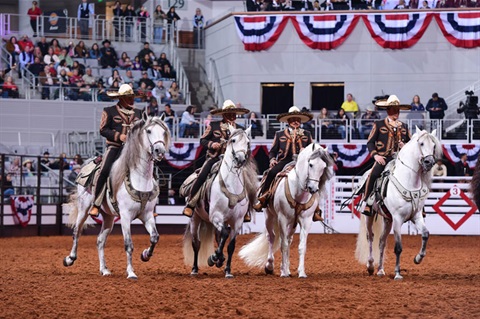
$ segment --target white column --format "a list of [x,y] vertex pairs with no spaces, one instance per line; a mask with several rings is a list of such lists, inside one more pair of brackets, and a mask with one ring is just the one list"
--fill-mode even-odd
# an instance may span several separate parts
[[[32,1],[34,0],[18,0],[19,28],[19,38],[25,34],[26,34],[32,39],[33,35],[33,31],[31,28],[30,23],[30,19],[27,13],[28,11],[32,6]],[[38,5],[41,9],[41,1],[37,0]]]

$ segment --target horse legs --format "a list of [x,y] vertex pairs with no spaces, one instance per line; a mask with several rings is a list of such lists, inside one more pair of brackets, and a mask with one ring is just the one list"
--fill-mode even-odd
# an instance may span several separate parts
[[159,235],[156,226],[154,218],[152,214],[150,214],[144,222],[145,227],[148,232],[150,235],[150,247],[144,250],[141,254],[141,260],[145,262],[149,261],[159,240]]
[[130,279],[138,279],[138,278],[134,272],[133,266],[132,263],[132,256],[134,248],[133,242],[131,236],[131,231],[130,226],[131,220],[126,216],[121,216],[121,222],[122,230],[124,238],[124,244],[127,257],[127,278]]
[[420,252],[414,258],[414,263],[416,264],[420,264],[425,256],[426,254],[426,248],[429,237],[429,232],[425,225],[423,217],[421,213],[421,212],[416,214],[416,216],[413,220],[419,232],[421,232],[422,236],[422,244]]
[[113,228],[114,220],[114,215],[103,214],[103,221],[102,225],[101,230],[97,238],[97,247],[100,265],[100,274],[104,276],[108,276],[112,274],[107,267],[106,264],[104,250],[108,236],[111,232]]
[[385,275],[384,266],[384,254],[388,236],[391,230],[392,226],[392,221],[388,220],[389,219],[384,219],[384,226],[383,231],[379,240],[379,254],[380,252],[379,258],[377,276],[383,276]]
[[225,269],[225,277],[227,278],[231,278],[235,277],[231,274],[231,263],[234,251],[235,251],[236,239],[236,235],[235,231],[232,230],[230,235],[231,237],[229,244],[227,248],[228,254],[228,256]]
[[307,240],[311,225],[312,221],[312,218],[300,218],[300,239],[298,248],[299,256],[298,274],[299,278],[306,278],[307,276],[305,272],[305,262],[304,264],[307,245]]
[[373,240],[374,236],[373,231],[373,221],[374,221],[373,217],[365,216],[366,220],[367,238],[367,239],[369,246],[369,255],[367,263],[367,270],[370,276],[371,275],[372,275],[374,271],[374,267],[373,248]]
[[223,263],[225,260],[223,252],[224,247],[226,243],[226,241],[229,236],[229,232],[228,228],[224,225],[223,225],[220,232],[220,240],[214,254],[209,257],[208,263],[211,267],[214,264],[219,268],[223,266]]
[[270,214],[266,214],[266,221],[265,221],[267,233],[266,232],[267,239],[269,243],[269,250],[267,260],[265,267],[265,273],[268,274],[273,274],[274,270],[274,252],[275,236],[276,236],[274,228],[274,223],[276,222],[275,217],[271,216]]
[[282,222],[280,222],[280,226],[281,250],[282,258],[280,270],[281,270],[280,277],[290,277],[290,266],[289,257],[290,247],[293,237],[291,231],[292,226],[289,226],[285,220]]
[[75,207],[75,209],[78,209],[76,221],[73,230],[73,243],[71,251],[68,256],[64,258],[63,263],[64,267],[72,266],[77,258],[78,243],[81,233],[84,224],[88,217],[87,211],[87,207],[83,208],[84,207]]
[[403,279],[403,278],[400,273],[400,256],[402,252],[401,231],[402,222],[397,220],[394,223],[394,230],[395,244],[394,251],[396,256],[395,275],[394,280],[399,280]]

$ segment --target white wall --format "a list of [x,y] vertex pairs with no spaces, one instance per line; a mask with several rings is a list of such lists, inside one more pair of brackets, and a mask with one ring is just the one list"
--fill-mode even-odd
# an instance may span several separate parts
[[371,37],[362,20],[342,45],[335,50],[323,51],[310,49],[299,38],[290,21],[277,41],[269,50],[260,52],[249,52],[244,50],[244,46],[237,34],[233,16],[206,29],[206,60],[215,59],[225,98],[230,98],[255,111],[260,111],[261,95],[260,82],[295,82],[294,103],[298,106],[310,106],[310,82],[345,82],[345,93],[352,92],[360,106],[369,105],[374,96],[382,94],[396,94],[402,102],[409,103],[415,94],[419,94],[425,105],[433,92],[438,92],[440,96],[446,97],[479,80],[480,62],[480,49],[462,49],[454,47],[445,38],[433,19],[422,38],[411,49],[397,50],[383,49]]

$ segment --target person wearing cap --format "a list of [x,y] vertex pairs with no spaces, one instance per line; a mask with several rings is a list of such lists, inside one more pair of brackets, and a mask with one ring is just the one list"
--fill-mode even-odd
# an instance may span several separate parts
[[102,42],[103,47],[100,50],[101,56],[100,61],[100,65],[104,68],[110,67],[114,68],[118,65],[117,60],[118,62],[118,56],[115,50],[111,45],[111,44],[110,40],[106,39]]
[[[277,116],[277,121],[288,123],[288,127],[283,130],[277,131],[274,138],[273,145],[269,153],[270,167],[268,171],[267,176],[264,182],[261,186],[257,203],[253,206],[256,211],[260,212],[267,205],[270,195],[269,191],[271,184],[279,172],[289,163],[295,160],[301,150],[313,142],[312,136],[310,132],[301,128],[301,124],[310,121],[313,117],[312,113],[300,111],[298,107],[292,106],[287,113],[282,113]],[[314,221],[321,220],[319,210],[315,210]]]
[[361,139],[365,139],[365,136],[368,136],[371,131],[372,128],[375,121],[380,119],[380,116],[375,111],[375,110],[374,106],[370,105],[366,108],[366,111],[361,117],[359,134]]
[[142,82],[145,82],[146,86],[146,89],[151,90],[155,87],[155,83],[148,77],[148,75],[147,71],[142,71],[142,77],[138,80],[137,84],[139,88],[140,87],[142,86]]
[[[250,111],[244,108],[237,108],[233,101],[227,99],[223,104],[222,109],[216,109],[211,111],[210,114],[223,116],[221,121],[213,121],[206,127],[205,131],[200,140],[200,144],[207,150],[207,159],[204,163],[195,181],[192,186],[187,204],[182,213],[188,217],[192,217],[194,209],[197,203],[196,195],[200,188],[205,182],[207,177],[211,170],[212,166],[220,160],[220,155],[224,154],[226,147],[226,142],[229,138],[230,135],[229,124],[235,128],[241,128],[235,122],[238,115],[248,114]],[[250,219],[248,211],[244,221],[249,223]]]
[[104,108],[102,113],[100,125],[100,134],[106,138],[107,149],[104,154],[100,167],[100,172],[97,179],[94,183],[95,187],[95,198],[93,206],[89,213],[91,216],[98,216],[100,207],[103,201],[104,195],[104,187],[108,178],[112,165],[116,161],[120,154],[128,134],[136,121],[141,119],[141,111],[135,108],[134,101],[135,95],[133,90],[129,84],[122,84],[117,92],[106,92],[111,99],[118,99],[118,104]]
[[[365,185],[365,190],[363,200],[366,202],[372,192],[375,182],[383,171],[387,163],[393,159],[394,154],[398,152],[411,138],[411,134],[406,124],[398,120],[400,110],[411,110],[411,105],[402,105],[396,95],[390,95],[386,101],[382,100],[375,102],[375,105],[380,108],[386,108],[387,112],[387,118],[375,122],[368,138],[367,147],[371,156],[375,161]],[[367,204],[363,211],[363,215],[372,216],[371,207]]]
[[147,73],[149,78],[153,81],[157,81],[161,79],[162,77],[160,64],[159,66],[158,61],[153,61],[152,66],[147,69]]
[[30,159],[28,159],[24,161],[22,165],[23,166],[22,170],[23,172],[23,176],[25,177],[29,177],[34,175],[33,161]]

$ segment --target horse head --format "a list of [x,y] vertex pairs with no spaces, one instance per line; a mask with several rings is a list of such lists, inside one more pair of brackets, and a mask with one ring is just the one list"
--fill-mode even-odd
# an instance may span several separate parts
[[225,154],[231,155],[236,167],[240,167],[244,165],[247,161],[249,157],[250,153],[250,138],[251,126],[247,130],[239,129],[235,129],[233,126],[229,125],[230,137],[227,142],[227,146]]
[[325,183],[332,175],[325,169],[329,166],[332,166],[333,162],[326,150],[319,145],[314,143],[312,143],[302,150],[299,154],[295,168],[296,174],[299,179],[300,184],[304,186],[304,190],[312,194],[316,193],[322,188]]
[[143,144],[148,148],[149,155],[150,159],[155,161],[159,161],[163,159],[168,149],[170,141],[170,134],[169,130],[167,126],[161,117],[150,117],[144,113],[142,121],[144,123],[142,129]]
[[417,126],[416,128],[415,139],[416,139],[419,151],[419,163],[424,172],[428,172],[434,166],[436,159],[441,157],[442,150],[439,142],[436,136],[436,130],[433,130],[431,134],[424,130],[420,130]]

